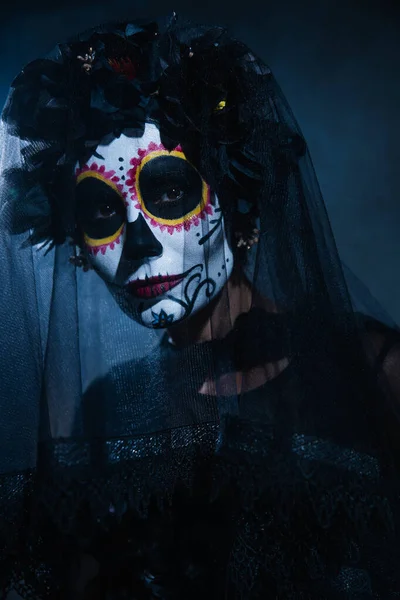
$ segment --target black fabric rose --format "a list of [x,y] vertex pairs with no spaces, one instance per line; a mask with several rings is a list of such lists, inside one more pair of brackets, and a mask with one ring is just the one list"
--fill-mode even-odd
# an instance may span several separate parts
[[[231,38],[223,28],[178,25],[175,14],[171,20],[116,24],[95,28],[56,48],[49,57],[31,62],[12,83],[11,94],[2,115],[10,132],[29,142],[24,167],[19,174],[19,194],[14,171],[12,177],[16,202],[27,206],[15,208],[17,230],[34,227],[33,241],[45,239],[58,244],[74,232],[74,196],[71,182],[74,164],[86,162],[100,144],[107,144],[122,134],[133,137],[141,137],[147,120],[158,124],[163,145],[170,150],[180,144],[187,156],[222,200],[226,199],[225,213],[235,212],[238,203],[242,198],[256,205],[261,183],[274,160],[296,161],[305,147],[287,126],[282,126],[273,103],[279,92],[270,72],[243,44]],[[40,198],[38,207],[26,205]],[[28,228],[29,214],[33,217]]]

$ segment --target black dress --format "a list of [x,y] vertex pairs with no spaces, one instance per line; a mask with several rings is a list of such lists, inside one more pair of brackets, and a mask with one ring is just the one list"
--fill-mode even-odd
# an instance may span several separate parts
[[[223,28],[182,22],[174,15],[170,19],[104,24],[57,46],[52,53],[27,65],[12,84],[1,123],[0,252],[2,291],[0,298],[0,599],[13,587],[22,597],[34,600],[123,599],[241,599],[318,600],[343,598],[388,600],[400,596],[399,472],[399,330],[392,332],[397,354],[378,371],[367,361],[362,343],[369,330],[355,313],[355,305],[371,316],[376,313],[367,293],[349,292],[306,143],[287,102],[267,65]],[[119,286],[85,270],[91,260],[84,242],[86,231],[78,218],[76,169],[115,140],[124,139],[125,149],[109,167],[114,172],[145,164],[132,156],[131,138],[143,138],[148,123],[156,127],[165,153],[179,148],[219,200],[220,217],[192,219],[184,197],[178,208],[183,220],[174,230],[174,216],[153,225],[139,205],[136,221],[118,196],[117,225],[133,233],[138,222],[164,237],[166,258],[173,240],[188,280],[177,295],[168,292],[168,300],[182,307],[189,330],[214,300],[220,308],[211,325],[211,342],[182,349],[154,345],[158,332],[141,326],[124,302],[126,286],[150,268],[155,251],[142,243],[140,259],[128,261],[126,248],[139,242],[135,234],[95,247],[101,253],[120,251],[128,276]],[[274,379],[242,395],[230,391],[226,380],[287,356],[291,363]],[[243,307],[274,305],[281,317],[254,310],[231,321],[243,299]],[[212,234],[225,234],[230,254],[214,253]],[[165,310],[154,314],[153,329],[169,325]],[[208,379],[215,388],[213,396],[198,393]],[[204,294],[198,314],[190,313],[200,292]],[[119,175],[111,176],[112,190],[120,192]],[[197,273],[192,276],[194,246],[199,257]],[[228,263],[241,284],[237,287],[228,273]],[[116,223],[108,208],[99,215]],[[214,275],[210,278],[212,263],[221,259]],[[378,340],[379,354],[389,349]],[[215,281],[224,282],[217,297]]]
[[[92,418],[86,425],[93,440],[87,455],[99,479],[85,482],[85,499],[90,507],[85,517],[94,523],[89,536],[74,528],[83,552],[94,556],[99,566],[98,576],[87,586],[88,597],[111,598],[319,598],[388,598],[392,565],[387,521],[391,514],[380,481],[379,461],[351,439],[351,420],[360,418],[349,409],[346,419],[350,427],[334,440],[330,421],[324,423],[323,412],[317,410],[318,422],[310,422],[310,404],[328,402],[327,389],[333,398],[345,389],[337,375],[294,356],[277,377],[238,397],[210,396],[198,393],[207,371],[212,365],[206,344],[179,351],[164,340],[158,353],[138,364],[133,372],[129,363],[111,372],[108,378],[92,386],[85,396],[87,412]],[[123,377],[131,380],[132,397],[114,404],[111,400]],[[157,414],[165,425],[167,415],[172,427],[167,431],[157,429]],[[113,439],[113,427],[119,433],[124,423],[124,435]],[[93,403],[97,408],[98,420],[93,423]]]

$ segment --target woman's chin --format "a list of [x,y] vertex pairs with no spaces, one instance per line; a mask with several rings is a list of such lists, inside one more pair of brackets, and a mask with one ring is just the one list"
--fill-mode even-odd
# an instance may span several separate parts
[[186,317],[187,317],[185,309],[178,303],[170,299],[166,298],[154,303],[149,307],[144,306],[137,314],[139,322],[146,327],[156,329],[166,329],[182,321]]
[[152,299],[146,299],[135,297],[122,288],[115,287],[110,284],[109,288],[113,297],[119,306],[128,317],[134,320],[143,326],[152,329],[166,329],[178,323],[188,316],[187,311],[179,302],[168,298]]

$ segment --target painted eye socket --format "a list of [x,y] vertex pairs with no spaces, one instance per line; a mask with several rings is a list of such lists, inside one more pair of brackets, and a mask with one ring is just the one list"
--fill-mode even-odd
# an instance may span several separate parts
[[186,159],[181,152],[173,152],[155,156],[142,165],[136,179],[136,191],[138,199],[143,211],[151,218],[160,224],[173,225],[178,225],[194,215],[200,213],[207,201],[208,195],[208,188],[198,172]]
[[98,206],[97,210],[94,215],[94,219],[109,219],[116,215],[117,213],[116,209],[112,205],[110,202],[108,203],[104,203]]
[[96,175],[89,174],[84,177],[77,179],[76,196],[77,218],[78,223],[84,234],[85,241],[90,244],[100,244],[110,240],[113,236],[117,237],[126,220],[126,211],[123,199],[121,195],[111,182]]

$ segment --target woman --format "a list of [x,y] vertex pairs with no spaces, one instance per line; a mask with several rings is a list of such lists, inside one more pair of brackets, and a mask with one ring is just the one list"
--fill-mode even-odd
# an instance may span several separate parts
[[[302,135],[269,69],[250,50],[220,28],[180,24],[175,17],[168,21],[113,24],[96,28],[57,48],[48,58],[30,63],[15,80],[3,114],[3,144],[2,247],[6,296],[2,304],[4,349],[2,438],[3,588],[30,598],[331,598],[395,598],[399,591],[398,487],[398,330],[354,311],[335,246]],[[23,369],[24,378],[12,376],[15,365]]]

